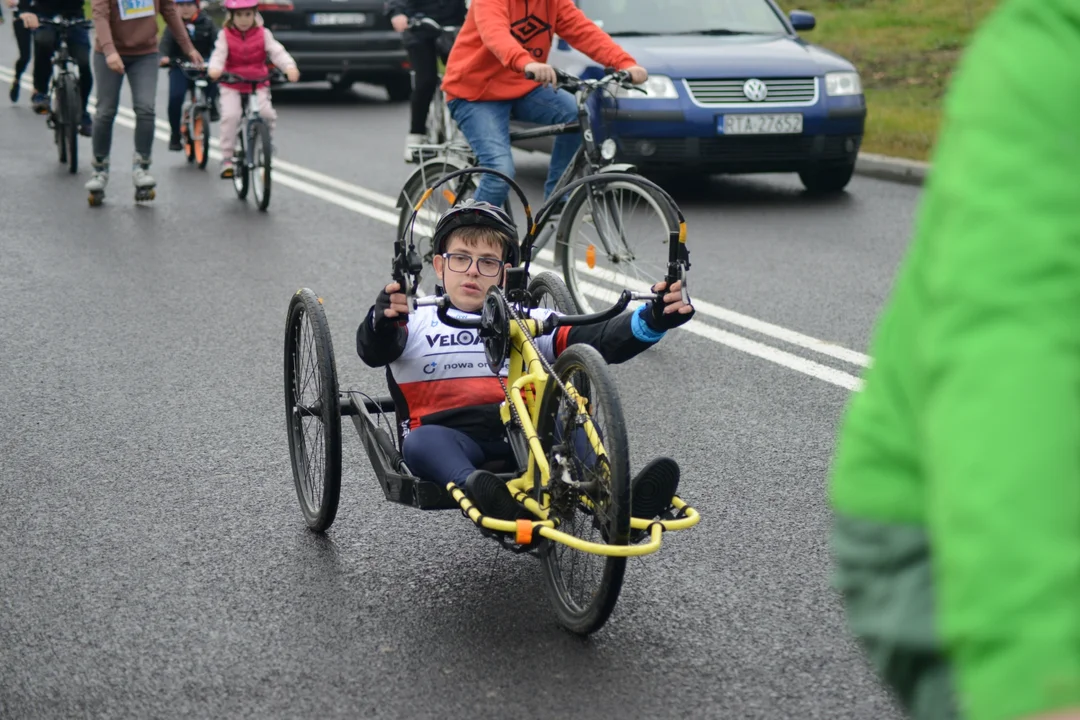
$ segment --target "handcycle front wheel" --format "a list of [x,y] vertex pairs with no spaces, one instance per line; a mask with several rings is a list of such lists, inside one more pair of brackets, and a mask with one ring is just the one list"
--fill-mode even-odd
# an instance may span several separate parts
[[550,271],[543,271],[535,276],[529,283],[528,290],[533,299],[533,306],[537,308],[550,309],[562,314],[569,315],[583,314],[568,289],[564,281],[556,274]]
[[[555,376],[570,390],[585,400],[586,415],[580,415],[576,401],[566,396],[556,382],[548,382],[538,421],[538,433],[554,471],[557,456],[563,478],[537,488],[538,501],[558,523],[558,530],[585,541],[613,545],[629,544],[631,509],[628,445],[621,405],[614,381],[601,354],[589,345],[572,345],[561,354],[553,368]],[[577,550],[561,542],[545,539],[540,550],[548,593],[553,602],[560,624],[571,631],[586,636],[603,626],[613,610],[621,591],[626,563],[626,557],[606,557]]]
[[335,520],[340,495],[341,473],[341,413],[335,362],[329,328],[322,302],[311,290],[303,288],[293,296],[287,314],[284,353],[284,376],[285,404],[291,463],[296,491],[305,521],[310,529],[316,532],[325,532]]
[[261,122],[256,122],[252,128],[250,146],[247,151],[252,159],[251,180],[253,195],[259,210],[264,212],[269,205],[271,194],[271,174],[272,150],[269,127]]
[[669,201],[648,187],[626,180],[597,180],[583,186],[573,193],[562,215],[556,240],[561,244],[562,269],[569,290],[583,313],[599,312],[615,301],[622,289],[644,290],[665,277],[668,269],[671,229],[676,221]]

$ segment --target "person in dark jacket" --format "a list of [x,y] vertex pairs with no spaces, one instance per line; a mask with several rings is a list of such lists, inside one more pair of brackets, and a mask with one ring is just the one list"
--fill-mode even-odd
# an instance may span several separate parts
[[[86,18],[82,0],[19,0],[20,19],[27,30],[35,31],[34,36],[35,43],[33,76],[34,90],[31,101],[34,111],[40,114],[48,114],[50,105],[48,94],[52,71],[52,59],[58,43],[57,35],[54,28],[49,26],[42,27],[37,19],[39,15],[49,18],[60,16],[66,19],[81,19]],[[91,136],[92,121],[86,107],[93,85],[93,78],[90,60],[90,43],[88,28],[71,28],[68,33],[68,44],[71,55],[78,65],[82,100],[80,132],[85,136]]]
[[[182,18],[193,46],[202,56],[207,57],[212,53],[218,32],[218,29],[210,16],[200,13],[198,0],[176,0]],[[168,118],[171,130],[169,151],[179,151],[183,149],[180,136],[181,126],[181,114],[186,94],[192,89],[193,83],[179,67],[171,67],[169,75],[169,87]],[[187,61],[188,57],[181,49],[170,29],[166,27],[163,32],[159,47],[162,66],[167,66],[173,61]],[[216,101],[217,93],[217,85],[211,82],[206,89],[206,94],[211,103],[211,121],[219,121],[219,115]]]
[[465,0],[387,0],[386,10],[396,31],[403,34],[403,39],[415,77],[411,101],[411,115],[410,130],[406,140],[405,157],[406,163],[413,159],[408,146],[422,143],[426,135],[426,126],[428,111],[438,83],[438,60],[447,61],[451,44],[440,38],[440,33],[429,27],[408,28],[410,18],[421,16],[429,17],[444,26],[460,27],[463,23],[467,12]]
[[14,67],[15,72],[9,92],[10,102],[17,102],[19,98],[21,77],[23,73],[28,66],[32,56],[32,34],[25,26],[18,12],[19,0],[7,0],[8,6],[12,9],[14,17],[12,24],[19,52],[19,56]]

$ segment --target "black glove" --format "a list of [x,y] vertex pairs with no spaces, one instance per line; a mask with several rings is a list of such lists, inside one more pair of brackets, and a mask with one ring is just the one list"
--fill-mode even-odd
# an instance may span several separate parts
[[[644,314],[644,318],[648,326],[655,331],[662,332],[682,325],[689,321],[696,312],[692,307],[691,312],[684,314],[680,312],[665,314],[664,310],[668,303],[650,301],[647,305],[647,310]],[[668,290],[663,291],[666,295]]]
[[379,293],[372,310],[373,329],[377,332],[387,332],[401,326],[407,325],[409,319],[405,316],[400,316],[396,318],[390,318],[385,316],[385,311],[390,309],[391,305],[390,294],[386,292],[385,287]]

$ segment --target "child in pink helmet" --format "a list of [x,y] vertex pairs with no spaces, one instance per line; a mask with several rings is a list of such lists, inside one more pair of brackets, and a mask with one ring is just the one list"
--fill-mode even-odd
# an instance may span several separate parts
[[[285,72],[289,82],[295,82],[300,78],[296,62],[263,24],[262,17],[255,11],[259,0],[224,0],[228,15],[218,36],[208,66],[209,77],[216,81],[225,72],[245,77],[256,78],[266,76],[268,60]],[[223,82],[220,86],[220,148],[223,156],[221,178],[233,178],[232,157],[237,129],[242,115],[241,92],[250,92],[250,85]],[[256,93],[260,114],[268,123],[272,133],[277,114],[271,103],[269,85],[267,81],[258,86]]]

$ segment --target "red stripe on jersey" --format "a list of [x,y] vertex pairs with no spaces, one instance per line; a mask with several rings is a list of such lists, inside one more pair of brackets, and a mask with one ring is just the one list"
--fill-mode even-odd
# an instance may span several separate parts
[[399,384],[399,388],[405,399],[410,419],[410,428],[414,429],[420,426],[420,418],[441,411],[502,402],[506,398],[498,377],[491,375],[486,377],[458,378]]
[[563,353],[567,347],[569,335],[571,328],[570,326],[565,326],[558,329],[555,336],[554,351],[556,358]]

